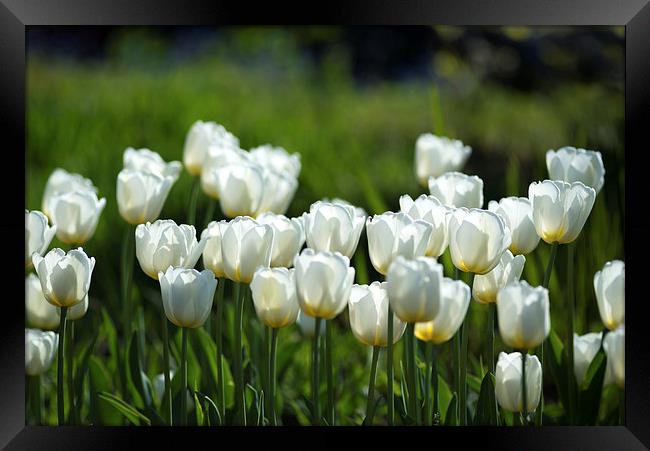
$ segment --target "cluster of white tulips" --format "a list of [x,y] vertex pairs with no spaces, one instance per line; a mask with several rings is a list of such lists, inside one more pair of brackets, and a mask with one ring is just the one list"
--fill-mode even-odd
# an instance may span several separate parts
[[[311,413],[313,424],[336,424],[336,403],[333,379],[332,321],[347,308],[352,335],[373,350],[364,424],[372,424],[377,404],[375,385],[380,350],[386,350],[388,424],[395,424],[393,346],[404,337],[404,383],[407,424],[432,425],[439,421],[436,347],[453,339],[457,424],[468,425],[467,379],[468,315],[471,297],[489,310],[487,366],[496,401],[504,410],[520,413],[521,424],[541,424],[543,364],[541,350],[551,330],[550,311],[556,304],[570,304],[568,360],[578,386],[601,348],[608,359],[603,383],[624,386],[624,262],[610,261],[594,277],[595,296],[606,332],[573,335],[573,298],[550,299],[548,288],[558,244],[568,244],[569,265],[573,265],[572,243],[579,237],[605,179],[600,152],[568,147],[546,153],[549,180],[531,183],[527,197],[507,197],[484,206],[483,180],[460,172],[471,153],[471,148],[456,140],[425,134],[416,139],[415,174],[429,194],[399,197],[400,211],[368,216],[365,211],[341,200],[318,200],[298,218],[284,216],[298,187],[301,157],[269,144],[243,151],[237,138],[218,123],[197,121],[187,133],[183,155],[184,167],[195,180],[188,206],[188,225],[160,218],[166,200],[183,167],[178,161],[168,163],[150,149],[126,149],[117,179],[117,201],[120,214],[127,223],[122,252],[122,299],[125,346],[137,323],[131,318],[134,306],[130,297],[134,262],[160,286],[164,373],[155,377],[165,423],[186,425],[189,396],[181,396],[180,414],[172,415],[171,366],[167,321],[182,329],[180,371],[182,387],[189,388],[187,377],[188,329],[203,327],[214,311],[218,398],[214,404],[223,417],[226,411],[223,359],[225,284],[232,283],[234,311],[234,351],[231,364],[235,389],[235,405],[230,418],[236,424],[248,425],[245,390],[243,307],[252,300],[257,317],[268,329],[264,389],[269,424],[281,424],[281,412],[276,412],[276,356],[278,330],[296,323],[312,342]],[[80,245],[92,238],[105,203],[90,180],[57,168],[48,179],[41,211],[25,211],[26,268],[37,272],[26,277],[26,320],[33,329],[25,329],[26,373],[33,378],[48,370],[58,348],[58,424],[64,424],[63,372],[67,322],[82,319],[88,308],[90,283],[95,261],[81,249],[47,249],[55,235],[65,244]],[[543,285],[535,288],[521,278],[527,255],[537,249],[540,238],[552,247]],[[363,236],[364,225],[370,262],[384,280],[355,285],[355,268],[349,264]],[[425,349],[426,381],[433,381],[433,391],[419,387],[416,337]],[[201,189],[210,200],[201,234],[197,233],[197,206]],[[320,401],[320,355],[326,360],[327,402],[323,413]],[[443,265],[436,260],[448,250],[456,272],[445,277]],[[494,355],[494,329],[511,352]],[[227,220],[214,220],[214,205],[218,202]],[[201,256],[203,271],[194,269]]]

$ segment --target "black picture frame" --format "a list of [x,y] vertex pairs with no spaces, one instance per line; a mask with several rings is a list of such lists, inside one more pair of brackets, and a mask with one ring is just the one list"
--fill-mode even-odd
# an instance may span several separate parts
[[[10,156],[9,169],[2,178],[3,203],[11,202],[0,222],[3,237],[20,237],[20,202],[12,172],[24,167],[26,160],[20,158],[20,149],[25,149],[25,57],[26,27],[32,25],[197,25],[234,23],[317,24],[349,23],[354,24],[545,25],[625,25],[625,124],[626,192],[629,216],[625,221],[628,305],[626,351],[626,427],[472,428],[470,434],[463,428],[410,429],[409,434],[428,434],[424,440],[436,439],[477,442],[482,448],[513,449],[646,449],[650,444],[650,340],[643,310],[648,292],[643,289],[644,254],[648,250],[650,223],[644,218],[648,205],[645,191],[635,184],[643,181],[641,153],[650,150],[650,134],[647,130],[650,115],[650,6],[647,0],[612,1],[608,0],[468,0],[353,1],[315,5],[307,1],[303,4],[237,3],[158,0],[132,1],[48,0],[0,0],[0,127],[5,159]],[[0,345],[2,360],[0,367],[0,445],[12,449],[29,449],[45,446],[49,449],[114,449],[125,446],[183,443],[186,437],[213,441],[219,434],[244,432],[237,429],[206,429],[77,427],[47,427],[25,426],[25,399],[22,342],[24,323],[21,295],[23,286],[17,263],[20,239],[5,239],[11,257],[3,259],[8,267],[5,279],[16,292],[4,298]],[[269,428],[256,431],[268,435],[287,434],[290,446],[303,446],[291,428]],[[300,433],[334,434],[331,429],[303,428]],[[382,436],[389,428],[374,428],[372,434]]]

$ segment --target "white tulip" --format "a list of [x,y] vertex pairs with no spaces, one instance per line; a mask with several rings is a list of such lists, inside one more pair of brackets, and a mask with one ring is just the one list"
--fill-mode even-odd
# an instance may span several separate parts
[[441,286],[441,295],[438,310],[433,320],[426,322],[420,322],[416,323],[414,332],[416,337],[423,341],[429,341],[435,344],[441,344],[451,339],[460,327],[464,320],[470,303],[470,287],[462,281],[444,277]]
[[264,192],[259,206],[256,213],[258,215],[265,212],[272,212],[278,214],[284,214],[288,209],[289,205],[293,199],[298,186],[298,182],[296,178],[287,173],[282,173],[267,169],[263,169],[264,187]]
[[203,265],[206,269],[210,269],[215,275],[215,277],[221,278],[225,277],[225,274],[223,266],[223,260],[221,246],[222,234],[229,223],[225,220],[219,221],[211,221],[201,235],[201,241],[206,243],[203,252]]
[[514,255],[527,254],[533,251],[538,245],[540,238],[537,234],[533,220],[532,207],[530,200],[524,197],[507,197],[502,199],[498,202],[494,201],[490,201],[488,205],[489,210],[502,216],[511,232],[511,237],[512,241],[509,248]]
[[607,358],[607,366],[604,384],[608,385],[615,382],[621,390],[625,388],[625,325],[623,324],[613,331],[606,334],[603,341],[603,348]]
[[[350,294],[348,305],[350,325],[354,336],[365,345],[385,347],[388,345],[388,312],[389,304],[388,293],[386,289],[386,282],[375,281],[369,285],[353,285]],[[396,343],[402,336],[406,328],[406,323],[393,315],[393,331],[392,344]]]
[[533,288],[525,281],[516,281],[510,283],[500,290],[497,295],[497,310],[499,330],[503,341],[506,345],[518,349],[528,349],[540,345],[547,337],[550,331],[550,308],[548,290],[540,286]]
[[617,260],[613,260],[605,264],[602,269],[594,275],[594,288],[599,311],[603,323],[609,330],[613,330],[625,322],[625,265],[623,261]]
[[428,322],[434,319],[439,309],[442,290],[443,270],[442,265],[436,262],[432,257],[421,257],[411,260],[398,256],[390,266],[386,279],[390,305],[396,316],[406,323]]
[[304,213],[303,217],[307,246],[317,251],[339,252],[350,259],[357,247],[366,217],[358,216],[354,206],[338,203],[327,203],[318,201],[311,205],[309,213]]
[[550,244],[557,242],[561,244],[570,243],[577,238],[585,223],[595,202],[596,191],[580,182],[569,183],[561,181],[546,180],[542,182],[533,182],[529,187],[529,193],[533,214],[533,221],[538,235],[546,242]]
[[259,267],[269,267],[271,259],[274,236],[273,228],[266,224],[261,224],[249,217],[239,216],[227,223],[221,230],[221,247],[223,267],[225,277],[236,282],[251,283],[254,271]]
[[164,273],[160,271],[158,278],[160,283],[164,312],[168,319],[178,327],[191,328],[197,328],[204,324],[210,313],[218,281],[210,270],[198,271],[194,269],[178,268],[169,267]]
[[268,224],[273,228],[274,236],[271,261],[270,265],[273,267],[291,267],[295,257],[299,252],[305,242],[305,237],[302,218],[288,218],[282,215],[267,212],[260,215],[256,220],[261,224]]
[[473,150],[468,146],[464,145],[461,141],[431,134],[431,133],[420,134],[416,142],[415,157],[415,170],[418,180],[422,186],[427,186],[427,182],[430,176],[437,177],[447,172],[454,171],[460,171]]
[[409,215],[403,212],[396,213],[388,212],[379,215],[374,215],[366,220],[369,256],[374,267],[381,275],[386,275],[391,264],[398,255],[403,256],[406,260],[425,255],[432,231],[432,226],[425,221],[412,219]]
[[81,247],[70,251],[66,254],[62,249],[54,248],[43,257],[37,254],[33,255],[34,267],[39,278],[44,296],[48,302],[59,307],[71,307],[83,301],[88,293],[95,262],[94,257],[88,257]]
[[171,176],[164,177],[157,174],[137,171],[130,169],[124,169],[118,174],[117,183],[117,199],[119,211],[122,217],[131,224],[135,225],[155,221],[159,216],[165,201],[174,182],[174,178]]
[[178,179],[182,166],[179,161],[174,161],[166,163],[159,154],[146,148],[136,149],[130,147],[125,150],[123,157],[123,168],[130,169],[141,172],[148,172],[155,173],[163,177],[169,176],[173,177],[174,181]]
[[353,207],[355,211],[355,216],[359,217],[363,217],[365,221],[365,219],[368,215],[366,211],[362,208],[354,205],[346,200],[338,198],[334,198],[330,199],[328,198],[324,198],[320,201],[324,203],[329,203],[338,204],[349,207]]
[[81,191],[73,191],[64,193],[51,198],[49,204],[50,212],[53,222],[57,226],[56,233],[58,239],[67,244],[83,244],[89,240],[94,234],[101,214],[105,206],[106,202],[105,198],[99,199],[94,191],[86,190]]
[[219,199],[218,170],[223,167],[232,164],[236,164],[250,162],[250,158],[249,153],[237,147],[222,147],[210,146],[202,167],[201,178],[201,185],[206,195],[215,199]]
[[487,304],[496,303],[497,294],[499,290],[509,283],[518,280],[521,276],[526,259],[523,255],[514,256],[508,249],[501,256],[499,264],[490,271],[484,275],[475,275],[472,290],[473,298],[480,303]]
[[191,175],[196,176],[201,175],[204,163],[211,146],[232,148],[239,147],[239,140],[222,126],[213,122],[196,121],[191,127],[186,137],[184,146],[183,157],[183,162],[187,170]]
[[47,249],[56,233],[57,229],[56,225],[49,226],[47,216],[39,211],[36,210],[32,211],[25,210],[25,267],[28,269],[32,267],[32,254],[35,253],[42,255]]
[[91,180],[84,177],[79,174],[74,173],[70,173],[61,168],[56,168],[51,174],[47,180],[42,201],[42,210],[47,216],[51,218],[49,204],[50,200],[57,195],[73,191],[83,191],[85,190],[97,192],[97,188],[93,184]]
[[[89,303],[89,297],[87,294],[81,302],[76,304],[69,308],[66,317],[66,321],[73,321],[78,320],[84,317],[88,311]],[[60,313],[60,309],[56,308],[58,309]]]
[[[515,352],[507,354],[501,351],[498,358],[495,374],[495,389],[496,399],[499,405],[504,409],[511,412],[522,412],[524,409],[522,395],[522,357],[520,352]],[[526,355],[526,412],[533,412],[537,407],[541,398],[542,380],[542,368],[539,359],[534,355]]]
[[200,242],[197,241],[194,226],[184,224],[178,225],[172,220],[157,220],[153,223],[139,224],[135,229],[135,250],[137,259],[143,271],[152,279],[157,280],[159,272],[165,271],[169,266],[187,268],[193,268],[204,249],[208,236],[202,236]]
[[276,328],[281,328],[293,324],[298,316],[299,308],[296,292],[294,270],[289,270],[285,268],[259,268],[254,274],[250,287],[256,313],[262,322],[269,327]]
[[[299,312],[296,321],[300,329],[302,334],[307,338],[313,338],[315,331],[315,326],[316,320],[314,317],[307,315],[299,309]],[[319,334],[321,336],[325,335],[325,327],[320,327]]]
[[597,333],[588,333],[581,336],[574,333],[573,339],[574,359],[574,373],[578,386],[580,386],[584,380],[585,376],[590,365],[601,347],[602,337],[602,332]]
[[299,153],[289,154],[283,147],[274,147],[269,144],[264,145],[253,148],[249,150],[250,158],[252,159],[263,167],[269,168],[281,173],[285,172],[289,174],[295,179],[299,176],[301,168],[301,159]]
[[555,151],[550,149],[546,154],[546,163],[550,179],[556,180],[560,180],[571,183],[579,181],[592,188],[598,193],[604,185],[604,180],[605,170],[600,152],[567,146]]
[[511,244],[510,231],[503,218],[495,213],[486,210],[458,208],[449,216],[449,249],[454,266],[462,271],[478,274],[487,274],[499,264],[502,255]]
[[46,372],[50,367],[58,346],[58,334],[50,331],[41,331],[37,329],[29,329],[25,328],[25,370],[27,375],[32,376],[40,375]]
[[483,180],[476,176],[471,176],[458,172],[448,172],[438,177],[430,177],[428,181],[428,187],[431,195],[438,199],[441,203],[447,206],[457,208],[461,207],[470,208],[482,208],[483,204]]
[[337,252],[316,252],[312,249],[307,248],[294,258],[296,290],[301,310],[304,314],[329,320],[335,317],[346,307],[354,279],[355,269],[350,266],[349,258]]
[[25,316],[26,322],[29,326],[46,330],[54,330],[58,328],[60,321],[58,308],[48,302],[43,294],[39,278],[35,274],[31,273],[25,278]]
[[241,161],[217,167],[212,167],[208,170],[204,171],[201,177],[201,185],[206,194],[215,199],[219,199],[221,209],[225,215],[231,218],[238,216],[255,216],[261,204],[265,190],[264,169],[255,163],[247,161]]
[[432,226],[432,231],[425,255],[432,257],[438,257],[443,254],[448,245],[449,240],[448,233],[448,222],[449,216],[453,211],[453,209],[444,205],[434,196],[423,194],[414,200],[408,195],[404,195],[400,197],[399,202],[401,211],[416,219],[424,220]]

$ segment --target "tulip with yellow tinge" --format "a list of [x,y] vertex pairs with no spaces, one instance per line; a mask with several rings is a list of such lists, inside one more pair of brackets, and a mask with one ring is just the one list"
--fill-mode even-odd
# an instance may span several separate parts
[[[351,330],[357,339],[368,346],[386,347],[388,343],[388,322],[387,324],[389,302],[386,282],[375,281],[369,285],[352,285],[348,306]],[[393,320],[393,331],[392,344],[396,343],[402,336],[407,325],[394,315]]]
[[497,293],[497,307],[499,331],[502,339],[506,345],[516,349],[530,349],[542,344],[549,334],[551,324],[548,290],[542,287],[532,287],[525,281],[517,281],[509,283]]
[[80,190],[78,191],[72,191],[57,195],[51,198],[49,202],[49,208],[53,223],[57,226],[56,233],[59,240],[67,244],[77,245],[86,243],[94,234],[101,214],[105,206],[106,202],[105,198],[99,199],[94,191],[86,190]]
[[431,257],[438,257],[443,254],[447,247],[449,242],[448,229],[448,222],[449,216],[453,211],[453,209],[442,204],[438,199],[433,196],[423,194],[414,200],[408,195],[404,195],[399,198],[400,210],[415,219],[423,220],[432,226],[432,230],[426,250],[425,255]]
[[175,181],[172,175],[164,176],[150,172],[143,172],[125,168],[118,174],[117,183],[117,201],[120,214],[124,220],[133,225],[142,224],[158,219],[166,199]]
[[226,278],[236,282],[250,283],[257,267],[270,267],[274,238],[273,228],[267,224],[261,224],[250,217],[239,216],[220,227],[221,237],[221,253],[224,274]]
[[255,219],[261,224],[268,224],[273,228],[274,234],[274,239],[270,266],[274,267],[291,267],[295,257],[299,252],[305,242],[305,237],[302,218],[289,218],[283,215],[268,212],[260,215]]
[[288,326],[295,322],[299,311],[299,306],[296,294],[295,278],[294,275],[295,269],[280,268],[260,268],[254,273],[251,285],[252,298],[257,316],[267,326],[273,328],[280,328]]
[[511,232],[511,243],[509,249],[514,255],[528,254],[536,248],[541,238],[537,234],[533,220],[531,201],[524,197],[507,197],[502,199],[498,202],[494,201],[490,201],[488,205],[488,210],[501,215]]
[[25,267],[28,269],[33,266],[32,257],[34,253],[41,255],[46,251],[56,233],[57,227],[56,225],[49,226],[47,216],[41,212],[36,210],[32,211],[25,210]]
[[436,262],[432,257],[418,257],[411,260],[398,256],[390,266],[386,279],[390,305],[396,316],[403,321],[409,323],[427,322],[434,319],[439,309],[442,288],[443,272],[442,265]]
[[485,304],[491,304],[496,303],[498,291],[508,283],[519,280],[523,270],[525,262],[525,258],[523,255],[513,256],[509,250],[506,250],[501,257],[498,265],[494,267],[491,271],[483,275],[475,275],[473,282],[472,291],[473,297],[477,302]]
[[425,322],[420,322],[415,325],[415,335],[419,340],[436,344],[440,344],[449,341],[460,327],[464,320],[470,303],[470,289],[468,285],[461,281],[445,277],[444,276],[441,287],[441,295],[437,313],[431,321]]
[[46,372],[50,367],[57,349],[58,343],[58,334],[50,331],[43,331],[36,329],[29,329],[25,328],[25,371],[28,376],[37,376]]
[[613,330],[625,322],[625,265],[623,261],[617,260],[613,260],[605,264],[602,269],[595,274],[594,279],[594,288],[599,311],[602,322],[609,330]]
[[[522,356],[520,352],[515,352],[507,354],[502,351],[499,355],[496,367],[495,380],[495,389],[496,399],[499,405],[505,410],[512,412],[524,412],[524,406],[522,388]],[[526,387],[526,405],[525,411],[529,413],[535,411],[540,402],[542,387],[542,367],[539,359],[535,356],[527,355],[525,361],[526,367],[525,371]]]
[[265,194],[265,185],[264,168],[248,159],[244,159],[240,161],[232,162],[222,166],[214,167],[204,170],[201,176],[201,185],[204,191],[211,197],[219,200],[221,210],[227,217],[232,218],[239,216],[255,216],[257,213]]
[[89,291],[92,273],[95,265],[95,257],[88,257],[82,248],[72,250],[67,253],[58,248],[54,248],[43,257],[37,254],[33,255],[34,267],[39,278],[44,296],[49,303],[58,307],[71,307],[83,301]]
[[63,193],[77,191],[91,191],[96,193],[97,189],[91,180],[79,174],[69,172],[61,168],[57,168],[50,174],[45,187],[42,202],[42,210],[44,214],[51,218],[51,210],[49,206],[51,199]]
[[608,333],[603,340],[603,348],[607,358],[607,366],[604,384],[607,385],[614,383],[621,389],[625,389],[625,324]]

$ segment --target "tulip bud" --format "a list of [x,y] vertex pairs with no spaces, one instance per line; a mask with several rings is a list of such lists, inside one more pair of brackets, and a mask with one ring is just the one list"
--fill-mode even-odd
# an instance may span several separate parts
[[26,269],[32,268],[32,254],[35,253],[42,255],[50,244],[57,230],[57,225],[48,226],[48,218],[44,214],[37,210],[31,211],[25,210],[25,257],[26,255],[25,265]]
[[603,324],[610,330],[616,329],[617,327],[625,322],[625,263],[619,260],[615,260],[606,263],[603,268],[594,275],[594,287],[599,311]]
[[166,163],[159,154],[146,148],[136,149],[130,147],[125,150],[123,157],[123,168],[141,172],[146,172],[155,173],[163,177],[170,176],[176,181],[178,178],[182,166],[179,161],[174,161]]
[[583,383],[587,371],[594,358],[598,352],[601,346],[602,337],[602,333],[588,333],[581,336],[574,334],[573,338],[574,356],[574,372],[578,387]]
[[399,200],[401,212],[406,213],[414,219],[418,219],[423,220],[432,226],[432,231],[425,254],[427,256],[434,257],[438,257],[443,254],[448,245],[448,216],[454,211],[449,207],[442,205],[438,199],[433,196],[423,194],[414,201],[409,195],[402,195]]
[[568,183],[561,181],[546,180],[542,182],[532,182],[529,187],[529,193],[533,214],[533,221],[538,235],[546,242],[550,244],[557,242],[561,244],[570,243],[577,238],[585,223],[594,204],[596,193],[594,189],[585,185],[581,182]]
[[560,180],[571,183],[579,181],[592,188],[598,193],[604,184],[604,180],[605,170],[600,152],[582,149],[578,149],[568,146],[555,151],[550,149],[546,154],[546,163],[550,179],[555,180]]
[[[377,346],[386,347],[388,343],[387,326],[389,301],[386,289],[386,282],[379,282],[375,281],[369,285],[353,285],[348,303],[350,326],[355,337],[363,343],[369,346]],[[402,336],[407,325],[394,315],[393,317],[393,331],[392,344],[396,343]]]
[[250,286],[255,309],[257,315],[266,326],[274,328],[281,328],[293,324],[298,316],[299,306],[296,294],[294,270],[289,270],[285,268],[260,268],[254,273],[252,281]]
[[298,182],[295,177],[286,172],[276,172],[275,170],[263,169],[264,187],[264,192],[259,206],[257,210],[256,214],[260,214],[266,212],[270,212],[278,214],[282,214],[286,213],[298,187]]
[[71,307],[83,301],[89,290],[92,272],[95,265],[95,257],[88,257],[81,247],[70,251],[66,254],[62,249],[54,248],[43,257],[37,254],[33,254],[33,264],[40,281],[43,294],[48,302],[59,307]]
[[625,325],[623,324],[616,329],[606,334],[603,341],[603,348],[607,358],[607,366],[604,385],[608,385],[614,382],[621,389],[625,389]]
[[492,212],[485,210],[460,208],[451,213],[449,221],[450,253],[454,266],[462,271],[478,274],[486,274],[496,267],[500,261],[502,255],[511,243],[510,232],[502,217]]
[[[496,399],[499,405],[504,409],[511,412],[523,412],[522,387],[522,357],[520,352],[515,352],[507,354],[502,351],[499,355],[495,373],[495,389]],[[542,368],[540,362],[536,356],[527,355],[525,372],[526,378],[526,399],[527,403],[526,410],[529,413],[534,411],[537,407],[541,398],[542,380]]]
[[440,344],[450,340],[460,327],[464,320],[469,306],[470,298],[470,289],[468,285],[461,281],[444,277],[441,286],[441,295],[438,310],[433,320],[426,322],[422,322],[416,323],[414,332],[416,337],[423,341],[429,341],[435,344]]
[[25,314],[26,322],[29,326],[46,330],[54,330],[58,327],[60,322],[59,313],[59,309],[55,306],[49,303],[44,297],[39,278],[35,274],[31,273],[25,278]]
[[270,267],[271,253],[274,241],[273,227],[265,224],[261,224],[249,217],[239,216],[227,223],[221,230],[221,247],[223,266],[225,277],[236,282],[250,283],[254,272],[259,266]]
[[355,269],[350,266],[349,258],[337,252],[316,252],[312,249],[307,248],[294,258],[296,290],[300,307],[304,314],[329,320],[335,317],[346,307],[354,279]]
[[430,176],[437,177],[447,172],[454,171],[461,171],[471,153],[471,147],[464,145],[460,140],[453,140],[446,137],[437,136],[430,133],[420,134],[416,142],[415,157],[415,170],[419,183],[423,186],[427,187],[427,182]]
[[25,328],[25,370],[27,375],[32,376],[40,375],[46,372],[50,367],[57,349],[58,343],[58,334],[50,331],[45,332],[37,329],[29,329]]
[[302,218],[288,218],[282,215],[266,212],[257,217],[257,222],[261,224],[267,224],[272,227],[274,234],[274,239],[272,248],[271,267],[291,267],[295,257],[299,252],[305,242],[305,236],[303,227]]
[[225,273],[223,267],[223,260],[221,246],[222,234],[229,223],[225,220],[210,222],[201,235],[201,241],[205,241],[205,246],[203,252],[203,264],[204,268],[212,270],[216,277],[221,278],[225,277]]
[[168,319],[178,327],[195,328],[202,326],[208,318],[212,307],[214,295],[218,282],[211,270],[198,271],[194,269],[177,268],[169,267],[165,273],[161,272],[158,274],[161,290],[164,312]]
[[428,184],[430,194],[436,198],[443,204],[450,207],[458,208],[462,207],[469,208],[482,208],[483,204],[483,180],[476,176],[471,176],[458,172],[448,172],[438,177],[429,177]]
[[208,236],[202,236],[200,242],[197,241],[194,226],[184,224],[178,225],[172,220],[157,220],[153,223],[139,224],[135,229],[135,244],[136,256],[143,271],[152,279],[157,280],[159,273],[165,271],[169,266],[187,268],[193,268],[204,249]]
[[546,338],[550,331],[550,310],[548,290],[540,286],[533,288],[525,281],[518,281],[509,283],[497,293],[497,310],[499,330],[504,343],[516,349],[528,349],[540,345]]
[[315,251],[338,252],[349,258],[355,253],[366,217],[358,216],[354,206],[338,203],[327,203],[318,201],[311,205],[309,213],[304,213],[303,217],[307,246]]
[[497,294],[499,290],[509,283],[520,279],[525,262],[525,258],[522,254],[514,257],[510,251],[506,250],[501,256],[499,264],[489,272],[484,275],[475,275],[473,282],[472,292],[475,300],[480,303],[487,304],[496,303]]
[[261,204],[265,189],[263,168],[255,163],[245,160],[216,167],[212,166],[204,171],[201,177],[201,185],[206,194],[215,199],[219,199],[221,209],[225,215],[231,218],[238,216],[254,216]]
[[80,191],[90,191],[97,192],[97,188],[93,185],[92,181],[78,174],[70,173],[63,169],[57,168],[50,175],[46,183],[42,203],[42,210],[48,217],[52,218],[49,206],[50,200],[54,197],[67,192]]
[[213,122],[196,121],[191,127],[186,137],[184,146],[183,157],[183,162],[187,170],[191,175],[196,176],[201,175],[205,160],[208,155],[208,151],[211,146],[222,148],[239,148],[239,140],[222,126]]
[[85,190],[68,192],[52,197],[49,202],[50,213],[52,217],[53,223],[57,225],[56,233],[57,237],[63,242],[67,244],[83,244],[91,238],[95,232],[99,219],[99,217],[105,206],[106,202],[105,198],[99,199],[94,191]]
[[[307,315],[300,309],[296,321],[300,329],[302,334],[307,338],[313,338],[315,331],[315,323],[316,321],[314,317]],[[325,328],[321,327],[319,331],[319,335],[321,336],[325,335]]]
[[398,255],[389,268],[386,279],[390,305],[398,318],[407,323],[427,322],[434,319],[439,309],[443,271],[442,266],[431,257],[418,257],[412,260],[408,260]]
[[515,255],[527,254],[533,251],[538,245],[540,238],[537,234],[533,220],[531,203],[529,199],[524,197],[508,197],[502,199],[498,202],[494,201],[490,201],[488,205],[488,210],[500,215],[504,220],[511,232],[511,243],[509,249]]
[[265,144],[251,149],[249,153],[251,159],[263,167],[269,168],[279,173],[289,173],[294,179],[299,176],[301,168],[301,159],[299,153],[289,154],[283,147],[274,147],[269,144]]
[[424,256],[431,236],[432,226],[427,222],[420,220],[414,220],[407,214],[402,212],[398,213],[388,212],[379,215],[375,215],[366,219],[366,226],[368,241],[368,247],[370,259],[374,267],[380,274],[385,275],[394,259],[399,255],[407,259],[412,259],[419,256]]
[[174,182],[174,178],[170,176],[163,177],[154,173],[135,171],[131,169],[124,169],[118,174],[117,183],[117,199],[119,211],[122,217],[131,224],[135,225],[155,221],[159,216],[165,201]]

